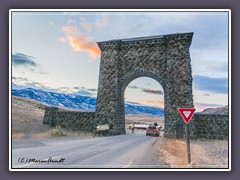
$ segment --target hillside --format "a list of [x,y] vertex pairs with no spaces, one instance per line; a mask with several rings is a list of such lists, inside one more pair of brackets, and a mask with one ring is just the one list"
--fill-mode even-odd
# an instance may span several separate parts
[[219,114],[228,115],[228,105],[226,105],[226,106],[214,108],[208,108],[204,110],[201,112],[199,113],[202,114]]
[[[48,107],[48,105],[32,99],[22,97],[12,96],[12,135],[13,139],[32,138],[43,138],[53,136],[57,133],[55,128],[52,128],[46,125],[42,125],[45,110],[44,110],[47,105]],[[79,135],[80,133],[74,133],[70,131],[61,131],[66,135],[70,135],[72,136]],[[58,109],[63,110],[72,111],[76,111],[77,110],[61,107]],[[80,135],[85,135],[87,133],[81,133],[82,134]]]
[[44,132],[52,129],[47,126],[42,124],[44,113],[44,109],[47,105],[37,101],[31,99],[19,97],[12,96],[12,133],[21,134],[26,135],[24,134],[29,134],[33,133]]
[[134,122],[145,123],[149,124],[153,124],[154,122],[163,123],[164,119],[163,117],[158,117],[149,115],[139,114],[129,114],[125,116],[125,122],[126,124],[130,124]]

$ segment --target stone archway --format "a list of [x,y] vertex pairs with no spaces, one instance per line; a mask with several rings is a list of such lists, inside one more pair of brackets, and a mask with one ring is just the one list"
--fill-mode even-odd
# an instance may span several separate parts
[[98,45],[101,50],[101,58],[99,80],[96,111],[93,124],[94,128],[98,124],[108,123],[110,122],[115,125],[112,133],[116,135],[125,134],[124,94],[125,89],[130,82],[136,78],[145,76],[153,78],[162,85],[164,91],[165,129],[164,135],[167,137],[176,137],[176,124],[179,122],[183,122],[178,110],[179,107],[193,107],[192,84],[191,62],[189,50],[191,44],[193,33],[180,33],[174,34],[148,37],[114,40],[102,42],[98,42]]

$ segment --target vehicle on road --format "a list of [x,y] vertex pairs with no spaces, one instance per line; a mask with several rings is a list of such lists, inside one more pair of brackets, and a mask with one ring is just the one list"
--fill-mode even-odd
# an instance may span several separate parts
[[160,136],[160,132],[156,126],[154,125],[149,125],[147,129],[146,130],[146,136],[154,135],[155,136]]

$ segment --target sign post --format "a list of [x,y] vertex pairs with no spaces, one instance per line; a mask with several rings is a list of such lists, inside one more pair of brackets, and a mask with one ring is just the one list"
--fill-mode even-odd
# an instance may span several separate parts
[[190,144],[189,129],[189,124],[186,124],[186,135],[187,149],[187,156],[188,162],[190,165],[191,161],[191,157]]
[[190,144],[189,126],[189,124],[188,124],[190,121],[192,117],[193,116],[196,109],[194,108],[179,108],[178,110],[184,120],[186,124],[186,137],[187,149],[187,153],[188,163],[191,163],[191,159]]

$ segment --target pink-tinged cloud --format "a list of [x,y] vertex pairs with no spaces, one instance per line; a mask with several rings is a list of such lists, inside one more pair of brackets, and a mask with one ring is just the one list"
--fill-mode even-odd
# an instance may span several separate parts
[[61,37],[57,40],[63,43],[67,42],[67,39],[65,37]]
[[140,103],[145,105],[152,106],[158,106],[163,108],[164,106],[164,101],[155,101],[149,100],[145,101],[147,100],[143,100],[141,101],[140,102]]
[[68,32],[72,33],[70,32],[74,33],[72,32],[77,32],[77,29],[75,27],[71,26],[66,26],[62,28],[63,30],[63,31]]
[[90,24],[87,22],[85,21],[80,23],[81,27],[89,33],[92,32],[92,28]]
[[99,57],[101,53],[100,50],[96,44],[97,43],[89,42],[85,39],[82,37],[76,37],[78,38],[71,36],[67,36],[68,40],[68,41],[73,48],[74,50],[79,51],[83,51],[88,52],[91,57],[94,58]]
[[62,29],[66,36],[67,41],[72,48],[76,51],[82,51],[87,52],[90,56],[90,57],[94,59],[100,56],[101,52],[96,43],[91,41],[91,40],[76,28],[72,26],[66,26],[62,28]]

